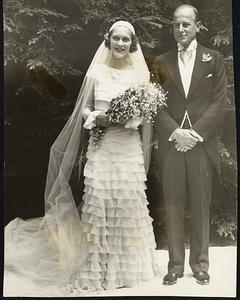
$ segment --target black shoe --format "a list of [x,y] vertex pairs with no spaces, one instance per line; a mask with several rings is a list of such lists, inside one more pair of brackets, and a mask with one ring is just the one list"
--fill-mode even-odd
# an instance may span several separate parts
[[169,272],[163,279],[163,285],[172,285],[176,283],[178,278],[182,278],[183,276],[183,274],[178,274],[173,272]]
[[202,285],[206,285],[209,284],[210,277],[208,273],[203,271],[200,271],[195,273],[194,272],[193,276],[196,280],[197,283]]

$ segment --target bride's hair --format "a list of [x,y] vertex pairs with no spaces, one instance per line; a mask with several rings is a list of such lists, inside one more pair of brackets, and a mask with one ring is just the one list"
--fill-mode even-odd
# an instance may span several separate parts
[[[138,40],[136,36],[136,34],[135,36],[132,32],[130,33],[131,39],[131,45],[129,51],[131,53],[137,51],[138,48],[137,47]],[[104,35],[105,45],[109,50],[110,48],[110,39],[113,32],[113,30],[110,31]]]

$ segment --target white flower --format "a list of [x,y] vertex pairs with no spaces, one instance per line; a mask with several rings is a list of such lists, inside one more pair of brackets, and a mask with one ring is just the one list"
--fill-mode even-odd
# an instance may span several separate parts
[[208,62],[212,60],[212,56],[208,53],[209,54],[203,53],[202,56],[202,62]]

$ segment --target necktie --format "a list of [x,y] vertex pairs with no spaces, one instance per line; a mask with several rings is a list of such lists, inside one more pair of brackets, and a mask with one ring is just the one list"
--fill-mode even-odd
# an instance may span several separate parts
[[192,57],[192,51],[185,50],[181,50],[180,53],[180,58],[182,61],[184,65],[185,67],[191,59]]

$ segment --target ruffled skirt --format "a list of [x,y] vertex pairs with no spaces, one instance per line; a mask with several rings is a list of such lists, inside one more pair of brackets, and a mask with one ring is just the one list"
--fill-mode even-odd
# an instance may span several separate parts
[[98,149],[94,148],[90,139],[87,154],[87,160],[84,171],[85,180],[84,201],[81,213],[81,223],[87,239],[89,253],[76,279],[75,283],[79,288],[88,290],[111,289],[122,287],[131,287],[139,285],[144,281],[150,280],[159,272],[155,257],[156,246],[152,226],[152,222],[147,207],[148,203],[145,193],[146,186],[144,182],[146,180],[141,141],[138,131],[119,127],[110,127],[105,134]]

